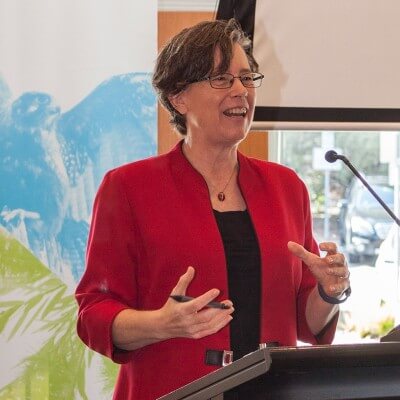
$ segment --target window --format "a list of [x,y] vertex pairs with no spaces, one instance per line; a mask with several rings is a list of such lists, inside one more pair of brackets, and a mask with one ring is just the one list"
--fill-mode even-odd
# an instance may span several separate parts
[[334,149],[340,154],[344,154],[391,209],[398,215],[398,164],[398,132],[291,131],[272,131],[269,136],[270,150],[270,159],[281,163],[295,170],[307,185],[309,191],[313,218],[314,234],[318,242],[325,241],[333,241],[337,243],[340,251],[346,255],[349,263],[353,293],[347,302],[343,304],[339,328],[338,341],[357,341],[363,338],[376,339],[389,330],[399,319],[395,312],[399,307],[398,295],[399,291],[398,278],[398,237],[391,218],[381,206],[344,163],[339,160],[330,165],[321,159],[327,150]]

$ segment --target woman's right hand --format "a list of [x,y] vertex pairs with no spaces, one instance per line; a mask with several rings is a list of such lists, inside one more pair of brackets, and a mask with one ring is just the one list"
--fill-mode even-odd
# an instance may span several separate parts
[[[216,333],[225,326],[232,320],[232,314],[234,310],[232,302],[229,299],[222,302],[230,307],[227,309],[221,309],[206,307],[207,304],[215,299],[221,292],[217,289],[212,289],[188,302],[180,303],[170,297],[159,311],[161,320],[160,329],[163,340],[178,337],[183,337],[197,339]],[[170,295],[185,295],[188,287],[195,275],[195,271],[193,267],[188,267],[186,273],[181,276],[177,284],[172,291]]]
[[[202,295],[182,304],[169,298],[161,309],[145,311],[132,309],[124,309],[116,315],[112,325],[112,339],[115,346],[120,349],[131,351],[164,340],[179,337],[198,339],[215,333],[231,322],[234,309],[231,301],[226,300],[222,303],[229,305],[229,309],[218,309],[205,306],[219,295],[219,289],[211,289]],[[194,276],[195,270],[190,266],[186,273],[181,276],[171,295],[184,295]]]

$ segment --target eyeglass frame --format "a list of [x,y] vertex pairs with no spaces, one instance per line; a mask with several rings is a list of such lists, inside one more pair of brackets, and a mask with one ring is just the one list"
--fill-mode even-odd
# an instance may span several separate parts
[[[232,87],[234,82],[234,78],[239,79],[243,86],[249,88],[256,88],[260,87],[262,83],[262,80],[265,76],[261,73],[255,72],[249,71],[251,72],[246,72],[238,76],[234,76],[233,74],[229,73],[224,73],[213,75],[206,76],[206,77],[191,81],[187,82],[188,84],[206,81],[208,80],[211,87],[215,89],[227,89]],[[212,78],[215,78],[219,76],[223,76],[224,75],[228,75],[232,77],[230,81],[230,86],[222,87],[216,87],[212,85]],[[242,77],[250,74],[254,74],[258,75],[254,80],[253,78],[253,82],[259,80],[260,80],[260,84],[257,86],[248,86],[242,81]]]

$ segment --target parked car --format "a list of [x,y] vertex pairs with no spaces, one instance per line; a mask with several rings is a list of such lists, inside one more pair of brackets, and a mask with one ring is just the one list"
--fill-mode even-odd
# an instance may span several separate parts
[[381,294],[381,298],[390,304],[395,304],[399,301],[400,273],[398,259],[399,256],[396,253],[396,241],[398,241],[399,229],[397,225],[393,223],[385,240],[381,244],[375,265],[379,286],[378,284],[378,289]]
[[[345,197],[339,203],[340,208],[338,224],[339,229],[340,241],[348,255],[349,261],[355,263],[366,257],[373,259],[378,255],[380,245],[387,235],[391,226],[392,222],[391,218],[385,210],[362,183],[359,179],[354,179],[346,192]],[[393,209],[394,199],[394,192],[393,187],[388,184],[386,177],[376,176],[372,177],[364,177],[373,189],[391,209]]]

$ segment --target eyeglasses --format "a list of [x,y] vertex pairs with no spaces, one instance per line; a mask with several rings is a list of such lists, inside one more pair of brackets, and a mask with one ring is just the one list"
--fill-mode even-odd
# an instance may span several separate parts
[[256,88],[261,86],[262,80],[264,77],[264,75],[260,73],[249,72],[237,76],[227,73],[205,77],[201,79],[190,82],[191,83],[204,81],[208,80],[212,88],[221,89],[231,88],[233,84],[235,78],[239,79],[243,86],[250,88]]

